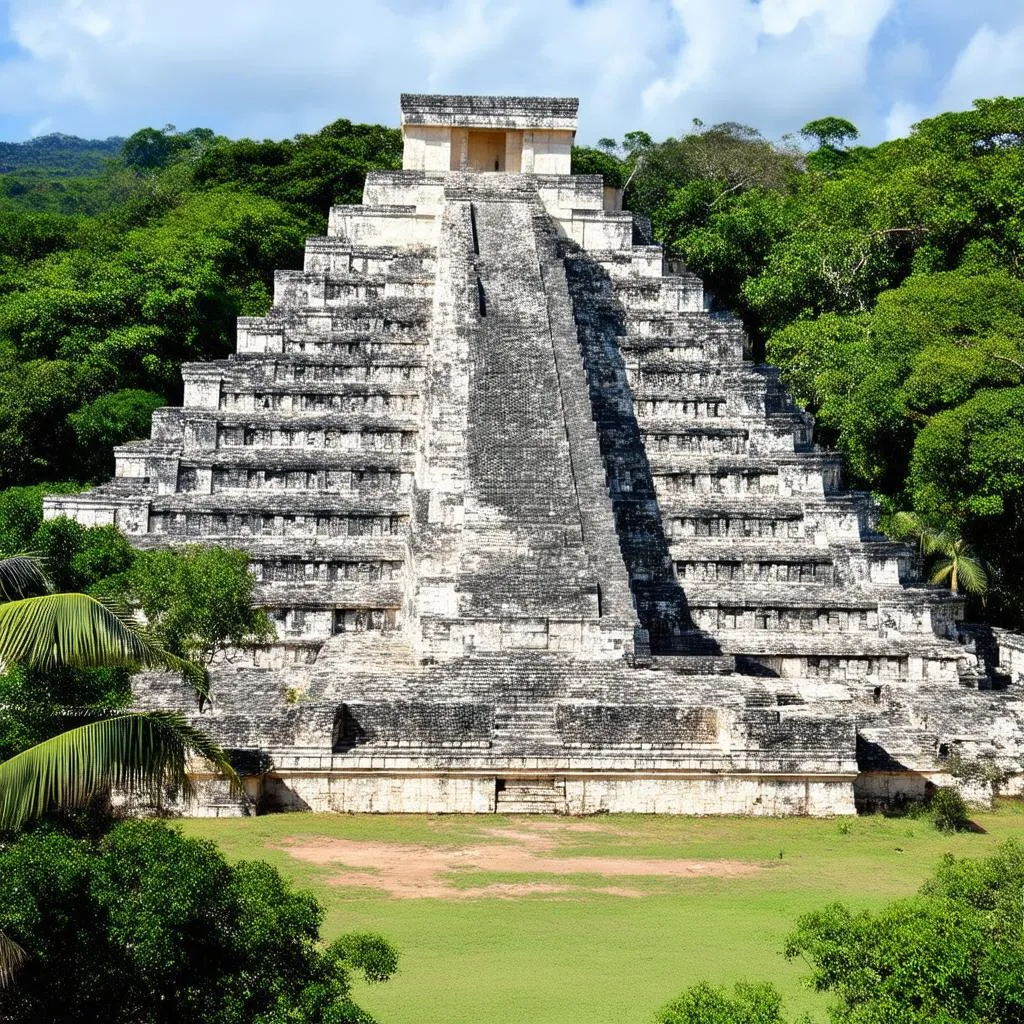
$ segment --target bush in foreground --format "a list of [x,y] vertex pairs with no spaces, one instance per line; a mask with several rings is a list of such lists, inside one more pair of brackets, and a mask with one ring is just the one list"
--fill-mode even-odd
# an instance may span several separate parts
[[928,804],[928,811],[932,821],[937,829],[944,832],[955,832],[966,831],[971,827],[967,805],[962,795],[956,789],[941,787],[933,794]]
[[[833,1024],[1016,1024],[1024,1023],[1024,935],[1021,916],[1024,905],[1024,845],[1011,841],[1001,846],[994,856],[981,860],[944,858],[935,874],[914,897],[893,902],[878,913],[854,910],[837,903],[801,917],[786,941],[786,958],[801,957],[809,966],[813,989],[833,996],[828,1015]],[[655,1015],[655,1024],[784,1024],[780,997],[770,984],[739,984],[732,997],[723,989],[699,983],[684,992]]]
[[736,985],[732,996],[723,988],[700,983],[686,990],[659,1011],[654,1024],[786,1024],[782,1014],[782,999],[772,985],[767,983],[755,985],[742,982]]
[[13,985],[0,992],[0,1018],[12,1024],[46,1021],[57,1024],[94,1020],[115,1024],[160,1024],[192,1020],[212,1024],[367,1024],[371,1019],[351,1000],[350,981],[356,971],[371,981],[385,981],[397,968],[398,953],[382,938],[370,935],[348,935],[323,948],[318,939],[323,912],[312,896],[291,889],[272,866],[258,862],[228,863],[212,843],[187,838],[161,822],[133,821],[117,825],[97,845],[53,830],[28,834],[0,850],[0,928],[29,954]]

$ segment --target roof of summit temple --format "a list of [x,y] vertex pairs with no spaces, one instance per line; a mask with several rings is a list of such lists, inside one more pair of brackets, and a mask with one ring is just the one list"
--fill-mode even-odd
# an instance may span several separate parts
[[575,132],[577,125],[578,98],[569,97],[529,97],[401,94],[401,124],[436,125],[463,127],[566,130]]

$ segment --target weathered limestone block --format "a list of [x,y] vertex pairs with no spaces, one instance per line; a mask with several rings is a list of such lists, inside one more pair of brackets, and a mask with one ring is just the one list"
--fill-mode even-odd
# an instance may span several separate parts
[[436,215],[428,213],[419,213],[415,206],[361,207],[350,207],[336,206],[331,209],[328,224],[328,235],[354,245],[391,246],[416,245],[436,245],[439,226]]

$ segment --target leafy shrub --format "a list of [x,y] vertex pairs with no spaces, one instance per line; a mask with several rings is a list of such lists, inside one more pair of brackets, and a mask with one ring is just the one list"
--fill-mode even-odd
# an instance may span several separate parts
[[152,413],[166,403],[163,396],[142,389],[126,389],[101,396],[94,401],[83,406],[68,417],[85,461],[79,473],[84,478],[101,480],[113,475],[114,469],[113,448],[129,440],[149,436]]
[[1024,845],[1008,841],[991,857],[983,860],[944,858],[934,877],[912,898],[895,901],[876,914],[835,904],[800,918],[786,942],[786,957],[800,957],[810,964],[812,987],[835,996],[828,1013],[834,1024],[1011,1024],[1024,1020],[1024,944],[1021,940],[1020,919],[1024,882]]
[[383,938],[365,934],[344,936],[324,948],[319,941],[323,911],[311,895],[293,890],[270,865],[256,862],[230,865],[212,843],[186,838],[161,822],[132,821],[115,826],[98,844],[50,830],[31,833],[0,851],[0,928],[29,954],[12,987],[4,992],[2,1019],[8,1023],[104,1021],[108,1024],[168,1024],[187,1020],[212,1024],[365,1024],[371,1020],[351,999],[350,984],[354,972],[374,982],[387,980],[397,970],[398,954]]
[[928,805],[929,814],[936,828],[944,832],[953,832],[964,831],[969,828],[969,818],[967,805],[959,792],[954,788],[940,787],[932,796]]
[[781,997],[770,983],[750,984],[741,982],[736,985],[732,997],[724,988],[702,983],[692,986],[661,1009],[655,1017],[655,1024],[783,1024]]
[[137,603],[170,650],[182,657],[209,662],[218,651],[227,646],[239,647],[274,635],[267,614],[253,607],[253,578],[248,569],[249,559],[245,552],[219,547],[204,547],[196,545],[180,550],[156,550],[137,553],[128,577],[130,597]]

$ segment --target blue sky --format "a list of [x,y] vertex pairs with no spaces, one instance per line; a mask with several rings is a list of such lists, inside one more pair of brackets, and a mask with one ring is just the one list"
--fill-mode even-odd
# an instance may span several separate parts
[[396,124],[400,91],[577,95],[581,98],[580,142],[641,128],[660,138],[683,131],[693,119],[746,121],[775,138],[827,113],[847,117],[859,126],[866,142],[902,134],[914,121],[938,111],[968,107],[976,96],[1024,95],[1024,0],[290,0],[0,0],[0,139],[19,140],[54,130],[100,138],[150,125],[205,126],[230,136],[281,137],[315,129],[338,117]]

